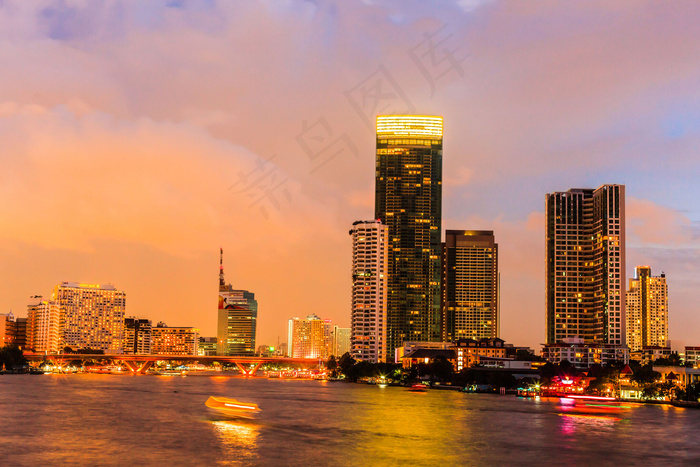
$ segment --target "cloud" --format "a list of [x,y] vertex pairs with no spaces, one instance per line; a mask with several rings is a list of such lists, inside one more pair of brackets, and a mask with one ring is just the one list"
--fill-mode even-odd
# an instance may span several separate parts
[[649,200],[627,197],[626,204],[628,245],[643,246],[665,245],[669,248],[688,245],[693,239],[690,219],[676,210],[661,206]]

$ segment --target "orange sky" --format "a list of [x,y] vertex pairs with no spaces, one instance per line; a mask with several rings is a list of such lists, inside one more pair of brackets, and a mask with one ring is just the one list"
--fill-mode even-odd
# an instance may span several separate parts
[[371,124],[376,114],[410,111],[445,116],[443,229],[493,229],[501,250],[502,338],[519,345],[538,347],[544,338],[544,194],[613,182],[627,184],[628,278],[637,264],[650,264],[655,275],[664,270],[669,283],[671,339],[696,346],[700,319],[696,303],[700,288],[698,228],[700,104],[700,8],[690,4],[670,4],[464,1],[458,2],[245,2],[29,2],[5,0],[0,7],[0,311],[24,316],[29,295],[46,294],[60,281],[108,282],[127,292],[127,314],[183,326],[198,326],[205,335],[215,335],[219,247],[224,247],[226,280],[255,293],[259,303],[258,345],[285,341],[287,319],[312,313],[349,327],[350,297],[350,227],[353,221],[373,218],[374,134]]

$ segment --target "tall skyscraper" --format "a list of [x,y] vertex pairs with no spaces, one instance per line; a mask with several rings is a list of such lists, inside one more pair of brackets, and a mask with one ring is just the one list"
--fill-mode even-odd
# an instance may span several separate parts
[[546,195],[546,344],[553,344],[570,337],[580,337],[588,344],[626,345],[625,318],[625,185],[604,185],[596,189],[573,189]]
[[387,226],[378,221],[358,221],[353,223],[353,227],[350,231],[353,247],[352,282],[351,353],[355,359],[376,363],[387,361],[386,347],[387,295],[389,234]]
[[443,249],[443,316],[442,323],[443,341],[452,341],[465,338],[478,339],[499,337],[499,291],[498,246],[495,242],[493,231],[473,231],[447,230]]
[[629,280],[629,289],[626,295],[627,343],[632,351],[639,351],[645,346],[652,346],[665,347],[669,346],[668,309],[668,289],[665,274],[655,277],[651,275],[651,268],[647,266],[637,266],[636,271],[636,277]]
[[325,359],[330,356],[331,330],[330,324],[330,320],[323,320],[314,314],[311,314],[304,319],[294,318],[289,320],[289,339],[288,356],[295,358],[304,358]]
[[393,357],[396,348],[401,346],[404,341],[439,341],[441,337],[440,326],[441,230],[442,174],[442,153],[443,119],[436,116],[396,115],[398,116],[377,116],[375,217],[389,228],[389,238],[387,317],[387,355]]
[[59,346],[61,350],[66,346],[76,349],[89,348],[95,350],[102,350],[108,354],[122,354],[124,319],[126,300],[126,293],[118,290],[111,284],[104,285],[69,282],[63,282],[55,287],[52,294],[52,300],[58,303],[60,310],[60,327]]
[[219,295],[217,330],[217,337],[218,341],[217,348],[218,355],[227,356],[242,356],[255,354],[256,332],[256,326],[258,306],[254,293],[244,290],[234,289],[232,284],[225,284],[223,264],[223,248],[220,252]]
[[59,350],[59,332],[60,308],[57,302],[48,300],[44,300],[42,296],[37,295],[31,298],[30,302],[27,307],[27,347],[37,353],[57,353]]

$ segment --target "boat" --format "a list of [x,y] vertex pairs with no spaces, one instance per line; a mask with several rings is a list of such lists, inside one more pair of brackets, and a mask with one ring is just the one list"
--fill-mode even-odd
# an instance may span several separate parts
[[251,403],[241,402],[231,398],[210,396],[205,403],[206,406],[218,414],[230,417],[245,418],[250,418],[260,412],[260,410],[257,404]]
[[412,385],[408,387],[409,391],[416,392],[425,392],[426,388],[425,384],[417,383],[416,384],[412,384]]

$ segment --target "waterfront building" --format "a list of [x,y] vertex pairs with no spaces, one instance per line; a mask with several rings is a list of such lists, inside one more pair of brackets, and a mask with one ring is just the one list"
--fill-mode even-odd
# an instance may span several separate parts
[[490,358],[507,360],[507,350],[504,340],[497,338],[483,338],[478,340],[470,339],[459,339],[454,342],[454,349],[456,353],[456,370],[460,371],[465,368],[469,368],[476,364],[482,363],[482,358]]
[[455,349],[451,347],[442,349],[438,348],[415,348],[409,353],[401,357],[401,362],[403,369],[409,369],[414,366],[421,364],[430,364],[434,358],[443,358],[452,364],[453,368],[457,367],[456,361],[457,361]]
[[197,355],[199,344],[199,329],[191,327],[168,327],[164,322],[159,322],[151,331],[151,355]]
[[645,346],[651,346],[666,347],[670,346],[669,338],[668,291],[665,274],[655,277],[651,275],[651,268],[647,266],[637,266],[635,277],[629,280],[629,289],[626,294],[626,320],[627,344],[633,352],[641,349]]
[[387,299],[387,340],[386,353],[389,357],[406,341],[439,341],[441,337],[440,321],[441,237],[442,161],[443,118],[436,116],[404,115],[381,115],[377,117],[376,160],[375,218],[388,227],[389,237]]
[[198,356],[213,356],[217,355],[217,337],[199,337]]
[[395,349],[394,356],[394,363],[398,364],[402,363],[403,357],[408,355],[418,349],[448,349],[453,346],[451,342],[426,342],[408,341],[404,341],[401,346]]
[[[350,351],[355,360],[374,362],[386,362],[386,347],[387,295],[389,234],[387,226],[378,221],[355,221],[350,232],[353,248],[352,277],[352,305]],[[334,353],[337,357],[343,353]]]
[[59,335],[60,309],[59,305],[56,301],[44,300],[42,296],[37,295],[32,297],[27,307],[27,348],[37,353],[56,353],[60,350],[59,343]]
[[151,354],[152,332],[152,322],[146,318],[127,317],[124,321],[124,334],[123,353],[129,355],[146,355]]
[[59,337],[59,348],[70,347],[75,350],[88,348],[95,350],[102,350],[108,354],[121,354],[123,347],[123,336],[126,301],[126,292],[117,290],[112,284],[92,284],[72,282],[63,282],[55,287],[52,294],[52,300],[58,303],[60,308]]
[[0,314],[0,347],[11,344],[12,336],[10,332],[12,328],[12,324],[9,323],[14,323],[14,317],[11,312],[6,314]]
[[342,328],[334,325],[332,333],[332,343],[331,350],[330,354],[335,356],[338,358],[346,353],[350,352],[351,346],[351,328]]
[[28,322],[27,318],[12,317],[12,319],[5,322],[6,329],[5,340],[6,345],[15,345],[22,350],[27,350],[27,326]]
[[694,368],[698,368],[700,361],[700,347],[694,346],[685,346],[684,359],[685,364],[693,367]]
[[604,185],[596,189],[573,189],[546,195],[546,344],[557,344],[567,338],[580,337],[588,344],[626,345],[625,316],[625,185]]
[[671,356],[672,351],[671,347],[653,346],[642,346],[642,348],[634,351],[630,353],[631,359],[639,362],[643,365],[648,363],[652,363],[660,358],[667,358]]
[[296,317],[289,320],[289,341],[288,356],[295,358],[304,358],[327,359],[329,356],[329,339],[328,324],[330,324],[330,320],[323,320],[314,314],[312,314],[303,319],[297,318]]
[[492,231],[447,230],[442,250],[442,341],[451,341],[466,338],[471,339],[494,338],[499,336],[500,331],[499,308],[499,291],[498,248]]
[[606,365],[615,362],[629,363],[630,357],[629,349],[626,345],[604,344],[590,344],[585,342],[584,339],[576,337],[564,338],[561,342],[543,345],[541,356],[549,362],[558,364],[566,360],[572,364],[576,368],[584,369],[596,364],[601,365]]
[[251,356],[255,354],[257,316],[258,310],[258,304],[255,298],[255,294],[246,290],[234,289],[232,284],[225,284],[223,264],[223,248],[220,252],[219,291],[217,331],[217,337],[218,341],[217,354],[223,356]]

